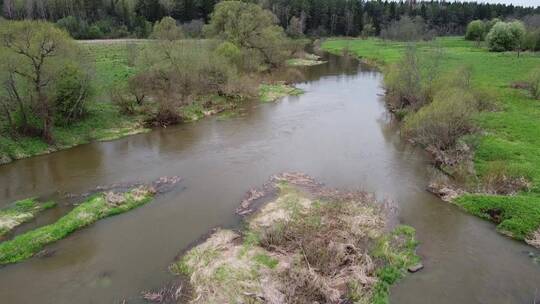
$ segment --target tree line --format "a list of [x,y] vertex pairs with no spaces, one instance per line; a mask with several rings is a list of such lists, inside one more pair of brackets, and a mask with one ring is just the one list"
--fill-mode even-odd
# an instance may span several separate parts
[[[393,22],[405,16],[412,18],[421,17],[427,28],[439,35],[456,34],[463,34],[468,23],[474,20],[486,20],[495,18],[506,19],[521,19],[526,16],[540,13],[540,7],[535,8],[510,5],[468,2],[424,1],[419,2],[413,1],[317,0],[252,0],[244,2],[256,3],[269,10],[276,16],[279,24],[291,34],[295,35],[303,34],[316,36],[337,35],[356,36],[362,34],[379,34]],[[166,16],[170,16],[186,27],[188,34],[199,35],[203,24],[207,22],[218,0],[0,0],[2,7],[2,16],[6,19],[42,19],[58,23],[69,31],[76,38],[111,38],[132,36],[147,37],[151,32],[151,25]]]

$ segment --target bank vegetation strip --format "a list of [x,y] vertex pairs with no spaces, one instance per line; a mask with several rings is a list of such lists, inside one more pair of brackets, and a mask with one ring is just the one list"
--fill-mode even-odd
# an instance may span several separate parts
[[[458,94],[445,90],[437,106],[437,95],[426,104],[420,104],[415,110],[408,107],[393,109],[399,119],[404,119],[403,132],[407,137],[407,127],[414,129],[416,121],[429,117],[426,112],[433,118],[440,117],[442,122],[452,118],[452,113],[443,111],[445,106],[453,103],[466,111],[453,119],[469,117],[472,124],[467,132],[459,133],[453,143],[458,155],[457,163],[445,167],[443,159],[440,167],[458,179],[468,192],[452,201],[472,213],[498,223],[498,230],[519,240],[525,240],[533,245],[540,246],[540,138],[537,133],[540,128],[540,102],[533,93],[540,64],[540,54],[532,52],[506,52],[492,53],[477,43],[466,41],[460,37],[443,37],[431,42],[417,42],[414,47],[419,57],[433,57],[439,52],[440,79],[449,80],[468,80],[468,91]],[[395,62],[403,63],[412,44],[372,39],[329,39],[322,45],[325,50],[338,54],[353,54],[365,61],[380,66],[384,73],[386,82]],[[475,152],[471,155],[473,168],[466,168],[467,159],[458,157],[469,152],[460,150],[463,145]],[[421,89],[412,78],[411,83],[405,87],[417,95]],[[479,102],[488,101],[487,109],[476,109]],[[442,124],[431,121],[435,131]],[[427,147],[432,141],[423,142],[420,136],[420,143]],[[418,142],[418,134],[412,133],[411,138]],[[452,86],[452,81],[445,81],[444,86]],[[454,120],[448,124],[460,125]],[[438,136],[432,140],[442,139]]]
[[198,120],[204,117],[236,109],[243,101],[261,98],[265,101],[274,101],[285,95],[300,93],[290,84],[301,77],[300,72],[276,73],[291,66],[320,64],[318,57],[303,52],[308,39],[289,38],[282,27],[276,25],[276,18],[271,12],[255,4],[238,1],[225,1],[216,5],[208,24],[204,25],[205,39],[190,39],[173,18],[165,17],[155,23],[149,40],[136,41],[76,43],[64,29],[43,21],[12,21],[0,20],[0,55],[7,60],[0,60],[0,163],[51,152],[96,140],[109,140],[146,131],[153,127],[161,127]]

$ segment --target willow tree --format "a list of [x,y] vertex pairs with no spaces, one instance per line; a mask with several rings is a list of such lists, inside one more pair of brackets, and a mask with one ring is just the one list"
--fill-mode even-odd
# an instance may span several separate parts
[[255,4],[238,1],[224,1],[217,4],[213,12],[209,23],[204,30],[206,35],[212,37],[216,37],[230,42],[245,50],[254,51],[261,55],[265,63],[273,67],[280,65],[286,59],[289,43],[282,27],[276,25],[277,19],[270,11],[264,9],[260,6]]
[[[77,46],[65,31],[59,29],[49,23],[38,21],[19,21],[15,22],[3,22],[0,31],[0,53],[2,57],[0,64],[0,77],[1,83],[0,96],[2,103],[2,107],[11,127],[28,134],[38,134],[49,143],[53,141],[52,131],[55,114],[56,89],[60,79],[67,74],[61,71],[79,66],[77,58],[79,57]],[[79,81],[87,81],[85,77]]]

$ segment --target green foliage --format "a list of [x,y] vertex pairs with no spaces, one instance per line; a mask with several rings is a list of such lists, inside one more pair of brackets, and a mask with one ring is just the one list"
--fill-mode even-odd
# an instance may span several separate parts
[[31,257],[42,249],[47,245],[63,238],[75,231],[91,224],[103,218],[119,214],[125,212],[142,205],[150,201],[153,195],[149,192],[142,193],[137,193],[138,189],[122,194],[126,201],[117,205],[113,205],[107,202],[103,193],[97,194],[87,199],[67,214],[54,223],[49,225],[32,230],[18,236],[11,240],[0,243],[0,265],[16,263]]
[[476,41],[480,41],[484,40],[486,33],[486,27],[485,23],[481,20],[475,20],[471,22],[467,25],[467,27],[465,37],[466,40]]
[[184,34],[181,27],[177,26],[176,20],[168,16],[155,23],[152,34],[152,38],[160,40],[166,40],[171,41],[178,40],[184,38]]
[[264,9],[260,6],[255,4],[238,1],[223,1],[216,5],[209,24],[205,26],[204,31],[208,37],[216,37],[230,42],[248,53],[246,55],[254,52],[260,55],[263,59],[263,63],[272,67],[282,65],[287,58],[289,44],[282,27],[275,25],[275,16],[269,11]]
[[235,65],[239,65],[241,59],[242,53],[239,47],[238,47],[234,44],[228,41],[225,41],[218,45],[218,46],[215,51],[216,55],[225,58]]
[[[52,131],[55,115],[70,112],[69,117],[62,117],[69,121],[76,117],[66,106],[78,105],[86,98],[85,94],[89,79],[89,75],[80,60],[84,55],[65,31],[59,29],[50,23],[34,21],[17,21],[8,23],[0,29],[1,40],[0,51],[5,60],[0,63],[0,76],[1,82],[0,93],[2,97],[5,118],[9,123],[12,133],[20,133],[24,135],[39,135],[50,143],[54,141]],[[56,93],[60,99],[61,112],[55,114],[54,99]],[[78,69],[80,74],[85,76],[76,78],[65,73]],[[72,94],[67,91],[79,89],[77,85],[86,88],[77,94]],[[14,121],[15,114],[21,118]],[[76,79],[81,84],[73,84]],[[77,98],[75,101],[67,98]]]
[[85,115],[87,110],[86,105],[87,100],[91,97],[91,91],[89,81],[89,77],[78,65],[69,64],[58,74],[54,89],[55,111],[57,116],[56,121],[59,124],[69,124],[80,119]]
[[493,51],[498,52],[514,50],[523,47],[523,41],[526,32],[523,23],[517,21],[508,23],[504,22],[497,22],[492,28],[487,35],[486,38],[490,50]]

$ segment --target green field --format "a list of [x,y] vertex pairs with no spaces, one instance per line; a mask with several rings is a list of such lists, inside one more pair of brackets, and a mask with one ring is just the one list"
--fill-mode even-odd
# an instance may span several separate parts
[[[470,212],[483,218],[494,219],[488,215],[494,211],[501,214],[497,220],[499,231],[521,240],[525,239],[540,227],[540,102],[531,98],[525,90],[514,89],[509,86],[514,82],[524,81],[531,70],[540,66],[540,53],[522,53],[519,58],[515,52],[492,53],[460,37],[444,37],[432,42],[422,42],[417,44],[418,51],[426,53],[432,51],[435,46],[440,46],[444,52],[443,64],[445,71],[451,71],[461,66],[471,66],[473,86],[486,89],[493,93],[499,105],[499,111],[478,114],[477,121],[482,130],[482,135],[475,148],[474,164],[479,180],[484,178],[489,168],[503,164],[507,171],[526,178],[533,184],[530,190],[514,196],[503,196],[472,194],[460,197],[455,202]],[[380,66],[397,61],[403,53],[407,43],[387,42],[377,39],[360,40],[332,39],[323,43],[323,49],[336,54],[342,54],[345,50]]]

